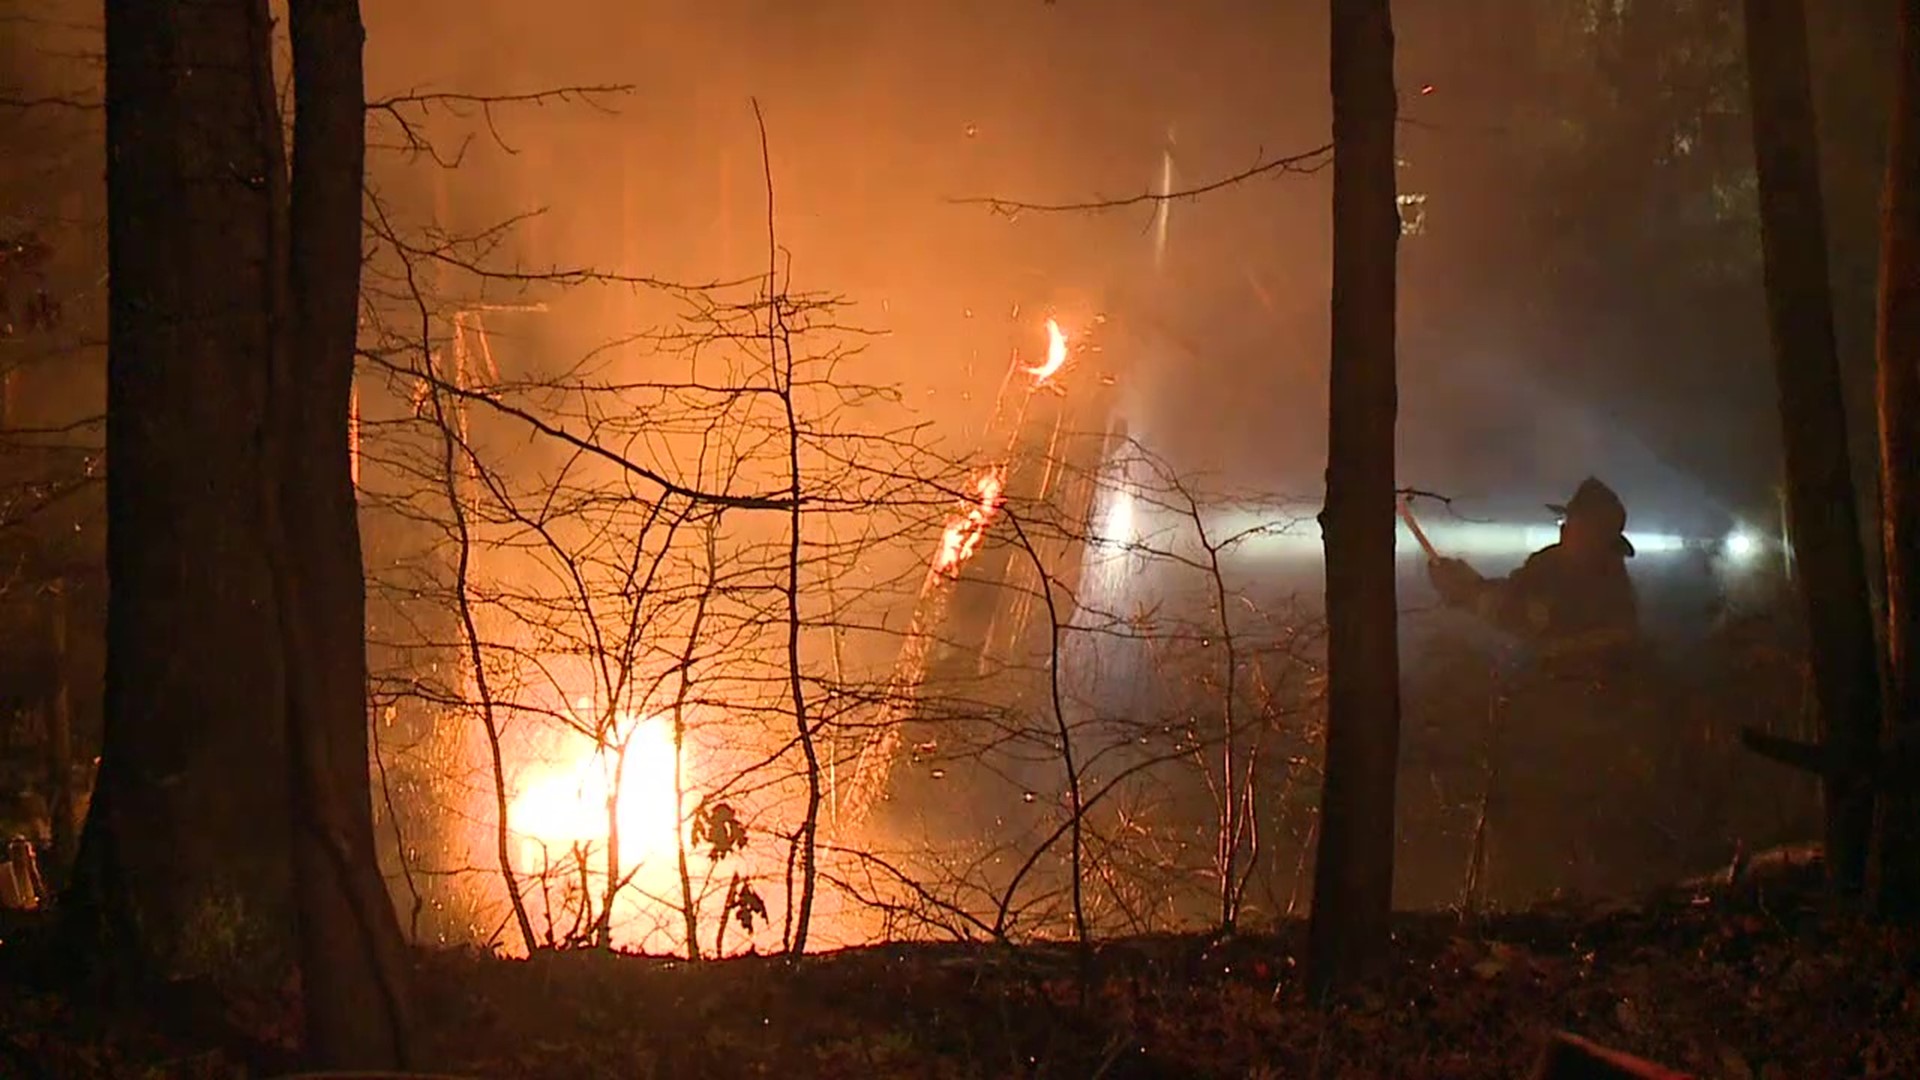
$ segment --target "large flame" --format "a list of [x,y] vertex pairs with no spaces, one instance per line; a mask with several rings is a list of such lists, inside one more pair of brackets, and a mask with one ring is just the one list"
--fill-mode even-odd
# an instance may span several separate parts
[[974,481],[978,499],[964,514],[949,524],[944,531],[940,548],[934,563],[934,570],[939,573],[953,573],[974,553],[1001,504],[1005,477],[997,466],[985,472]]
[[[791,900],[780,885],[789,853],[784,845],[742,843],[722,857],[690,834],[697,804],[714,793],[716,775],[739,775],[732,752],[695,736],[694,727],[713,728],[722,718],[690,705],[685,717],[689,730],[678,754],[684,795],[676,808],[674,723],[670,713],[619,713],[605,741],[626,740],[627,753],[615,787],[616,753],[574,730],[544,732],[515,757],[522,763],[510,783],[508,813],[514,865],[537,940],[548,940],[582,928],[579,912],[597,920],[606,901],[609,793],[618,790],[614,814],[618,827],[619,865],[614,872],[619,885],[608,927],[614,948],[658,954],[687,954],[679,860],[684,841],[689,882],[697,902],[706,954],[712,955],[718,922],[731,922],[724,950],[728,955],[766,946],[768,933],[779,939],[782,906]],[[823,884],[813,903],[809,950],[879,941],[885,934],[882,915]],[[747,930],[718,902],[730,876],[752,883],[773,916]],[[750,835],[773,789],[728,798]],[[591,699],[582,698],[568,711],[585,726],[598,714]],[[476,819],[491,821],[493,806],[475,805]],[[490,898],[503,907],[489,922],[504,916],[505,895],[496,889]],[[818,854],[822,867],[837,865],[824,844]],[[761,759],[762,749],[744,749],[745,758]],[[491,833],[476,853],[491,852]],[[730,739],[742,733],[730,723]]]
[[614,748],[595,748],[583,737],[572,740],[573,753],[530,765],[523,771],[509,807],[510,830],[519,838],[521,871],[531,873],[570,860],[574,848],[604,853],[609,839],[609,797],[617,788],[618,800],[615,808],[621,865],[637,870],[636,880],[664,883],[675,873],[681,817],[674,795],[676,751],[671,723],[660,717],[637,719],[622,714],[615,732],[628,740],[623,767]]
[[1046,323],[1049,341],[1045,363],[1025,370],[1034,377],[1036,385],[1044,384],[1065,365],[1067,357],[1067,336],[1054,318],[1049,318]]

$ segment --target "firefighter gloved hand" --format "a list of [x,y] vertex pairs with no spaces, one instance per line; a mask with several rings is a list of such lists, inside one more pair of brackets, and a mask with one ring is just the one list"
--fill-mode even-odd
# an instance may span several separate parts
[[1428,573],[1431,583],[1444,602],[1453,606],[1461,606],[1472,602],[1485,582],[1482,576],[1463,560],[1452,558],[1436,558],[1428,562]]

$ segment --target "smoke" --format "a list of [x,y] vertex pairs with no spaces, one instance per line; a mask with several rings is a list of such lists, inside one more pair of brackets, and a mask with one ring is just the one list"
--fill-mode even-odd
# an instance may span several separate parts
[[[831,318],[849,348],[836,377],[898,390],[887,419],[955,461],[978,460],[1009,365],[1045,358],[1053,318],[1071,342],[1101,342],[1128,435],[1208,490],[1285,494],[1249,512],[1297,526],[1234,555],[1235,592],[1316,592],[1312,515],[1324,467],[1330,229],[1327,173],[1274,173],[1191,200],[1072,212],[999,212],[975,200],[1081,204],[1198,184],[1325,143],[1329,127],[1324,14],[1318,7],[1237,0],[1002,0],[949,5],[847,0],[640,3],[614,0],[367,0],[369,96],[375,104],[370,190],[410,235],[485,237],[465,251],[499,271],[581,270],[681,284],[747,281],[777,266],[785,288],[843,300]],[[1552,533],[1544,507],[1592,473],[1622,491],[1640,533],[1712,538],[1764,509],[1778,454],[1741,183],[1677,153],[1658,119],[1606,104],[1604,73],[1569,44],[1581,31],[1516,0],[1403,0],[1398,5],[1404,192],[1424,196],[1422,227],[1401,244],[1401,480],[1458,497],[1462,523],[1435,536],[1502,569]],[[487,377],[504,383],[582,366],[634,383],[688,374],[653,344],[686,313],[677,294],[604,280],[562,290],[527,290],[495,277],[461,305],[545,304],[543,312],[487,315]],[[39,149],[0,155],[7,192],[65,187],[85,196],[40,208],[74,237],[63,292],[101,296],[98,111],[56,132],[10,126],[5,138]],[[0,7],[8,61],[24,88],[59,94],[97,83],[98,15],[76,4]],[[520,450],[521,426],[476,432],[482,451],[536,481],[566,455]],[[874,592],[932,554],[905,542],[859,569]],[[1146,507],[1105,507],[1101,526],[1119,534],[1151,525]],[[1702,146],[1741,118],[1711,100],[1698,108]],[[66,395],[98,411],[98,349]],[[416,94],[449,95],[412,108],[404,128],[379,103]],[[54,165],[87,183],[53,184],[21,164]],[[1684,248],[1661,229],[1706,218]],[[885,670],[892,657],[878,647],[852,663]],[[741,527],[740,551],[771,538]],[[1420,597],[1416,565],[1402,595]]]

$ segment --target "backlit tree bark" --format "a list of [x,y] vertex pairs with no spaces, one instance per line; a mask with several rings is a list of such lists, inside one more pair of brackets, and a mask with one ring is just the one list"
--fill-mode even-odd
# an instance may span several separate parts
[[1824,788],[1827,867],[1834,887],[1843,894],[1857,893],[1864,885],[1873,819],[1872,767],[1879,725],[1878,662],[1837,358],[1815,118],[1812,100],[1805,13],[1802,0],[1747,0],[1745,5],[1750,97],[1760,197],[1765,285],[1786,466],[1790,527],[1800,574],[1797,578],[1807,623],[1812,673],[1822,726],[1820,765]]
[[200,977],[221,986],[279,984],[291,960],[282,695],[273,583],[260,527],[267,364],[273,336],[276,126],[257,104],[271,98],[266,4],[260,0],[201,0],[193,5],[111,0],[105,5],[109,301],[108,418],[108,628],[103,760],[66,909],[75,945],[107,975],[137,981]]
[[1885,550],[1889,710],[1890,777],[1882,789],[1875,864],[1877,901],[1884,913],[1907,920],[1920,919],[1920,797],[1916,796],[1914,772],[1920,761],[1920,621],[1920,451],[1920,0],[1899,0],[1898,68],[1882,209],[1882,245],[1877,352],[1883,542]]
[[1324,996],[1376,971],[1387,957],[1392,887],[1400,703],[1395,574],[1396,270],[1400,220],[1396,202],[1394,44],[1389,0],[1331,0],[1331,79],[1334,149],[1329,448],[1326,503],[1323,514],[1328,632],[1328,717],[1322,810],[1312,904],[1308,975],[1314,996]]
[[377,865],[371,818],[364,576],[348,438],[359,307],[365,128],[362,27],[358,0],[289,0],[295,95],[287,277],[290,318],[277,322],[290,330],[276,345],[268,406],[274,476],[266,496],[277,542],[273,551],[286,675],[295,884],[309,1056],[327,1068],[404,1065],[408,968],[405,944]]
[[220,990],[277,985],[298,959],[310,1057],[326,1067],[396,1068],[405,1058],[406,953],[375,859],[369,793],[363,575],[347,438],[358,312],[365,113],[358,0],[290,0],[296,107],[290,180],[273,69],[271,19],[267,0],[199,0],[189,5],[110,0],[107,7],[110,325],[109,374],[109,639],[104,762],[81,853],[69,928],[81,953],[141,982],[200,976]]

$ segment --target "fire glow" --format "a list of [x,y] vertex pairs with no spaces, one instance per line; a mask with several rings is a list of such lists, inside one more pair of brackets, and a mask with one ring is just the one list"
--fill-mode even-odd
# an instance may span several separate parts
[[996,467],[982,474],[974,483],[978,499],[965,513],[946,527],[934,565],[935,573],[953,574],[977,549],[988,527],[996,515],[1002,501],[1004,479],[1001,470]]
[[1055,319],[1049,318],[1046,324],[1049,340],[1045,363],[1025,370],[1034,377],[1036,385],[1044,384],[1064,367],[1067,357],[1067,336]]
[[[751,843],[775,789],[716,801],[734,809],[741,836],[724,855],[696,830],[696,808],[715,794],[719,776],[740,777],[743,761],[764,762],[770,746],[701,704],[686,707],[684,739],[677,749],[671,709],[619,711],[599,741],[591,736],[602,713],[584,696],[571,707],[548,705],[538,716],[550,722],[554,711],[570,714],[567,729],[545,728],[514,748],[506,810],[513,866],[538,947],[579,943],[603,915],[612,948],[655,955],[688,956],[688,928],[680,860],[682,854],[704,956],[732,955],[778,947],[782,907],[792,901],[781,881],[790,870],[784,845]],[[886,934],[885,915],[823,885],[812,909],[809,951],[880,941]],[[482,875],[477,933],[509,926],[508,900],[497,875]],[[751,884],[771,914],[746,927],[735,910],[721,906],[729,881]],[[471,866],[488,860],[494,849],[492,793],[478,792],[470,820],[486,825],[468,856]],[[513,934],[499,936],[498,947],[510,955],[527,955]],[[609,866],[610,839],[617,840],[617,866]],[[732,730],[716,744],[711,733],[724,726]],[[796,803],[788,800],[775,814],[787,813]],[[610,810],[618,835],[609,838]],[[821,866],[832,864],[823,843]],[[677,764],[682,795],[675,800]],[[616,748],[625,740],[624,764]]]
[[527,767],[509,804],[510,831],[519,839],[521,871],[533,873],[571,860],[577,850],[603,858],[609,842],[609,808],[617,828],[622,868],[634,869],[636,881],[664,885],[674,880],[682,816],[675,799],[676,750],[671,722],[661,717],[636,718],[622,714],[615,725],[614,736],[627,739],[624,763],[615,747],[595,747],[583,736],[569,739],[568,751]]

